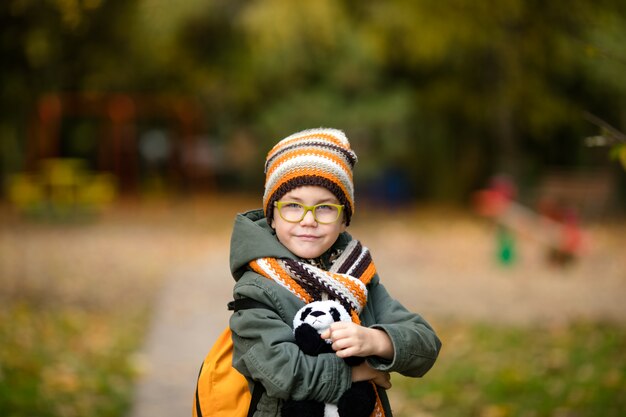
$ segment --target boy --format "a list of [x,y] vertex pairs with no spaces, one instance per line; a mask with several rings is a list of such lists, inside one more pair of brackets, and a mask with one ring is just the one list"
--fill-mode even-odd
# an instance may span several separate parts
[[[286,400],[336,403],[344,391],[357,381],[373,381],[377,387],[377,404],[374,414],[392,416],[385,389],[391,388],[389,373],[395,372],[414,377],[422,376],[433,366],[442,345],[430,325],[418,315],[410,312],[390,296],[380,281],[368,250],[346,232],[354,211],[353,167],[357,160],[344,133],[335,129],[320,128],[298,132],[282,140],[268,153],[265,166],[266,178],[262,209],[237,215],[231,241],[230,268],[235,280],[234,299],[249,298],[267,305],[270,309],[248,309],[233,314],[230,321],[234,344],[233,365],[250,381],[259,381],[265,389],[254,416],[279,416]],[[306,355],[296,346],[291,324],[297,311],[307,303],[325,299],[339,300],[351,312],[353,322],[336,322],[321,337],[330,341],[335,354]],[[343,359],[351,356],[366,357],[366,362],[350,368]]]

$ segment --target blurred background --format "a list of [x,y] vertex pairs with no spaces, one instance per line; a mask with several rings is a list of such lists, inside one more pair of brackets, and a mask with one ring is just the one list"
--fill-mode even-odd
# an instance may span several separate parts
[[319,0],[314,2],[215,0],[6,0],[1,3],[0,136],[0,414],[4,416],[124,416],[132,412],[136,385],[146,375],[144,349],[168,277],[183,266],[207,275],[219,263],[224,277],[218,282],[226,303],[231,284],[226,263],[230,228],[235,213],[259,206],[264,181],[263,166],[266,153],[276,141],[298,130],[328,125],[345,131],[359,157],[355,172],[358,205],[352,232],[371,247],[383,279],[403,303],[421,313],[439,329],[445,344],[440,361],[423,381],[397,380],[395,407],[400,416],[619,416],[626,408],[622,387],[626,384],[626,314],[622,301],[626,291],[626,221],[626,10],[618,0],[556,2],[522,1],[385,1]]

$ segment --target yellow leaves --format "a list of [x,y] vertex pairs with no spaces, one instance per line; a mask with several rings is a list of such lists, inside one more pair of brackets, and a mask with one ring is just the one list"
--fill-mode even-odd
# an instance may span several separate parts
[[35,415],[43,417],[62,416],[71,417],[121,415],[123,410],[111,412],[112,409],[118,409],[129,400],[130,386],[135,372],[131,362],[126,359],[140,341],[142,332],[137,332],[137,326],[146,320],[135,315],[121,317],[69,307],[42,308],[22,303],[5,303],[0,309],[0,372],[0,394],[8,391],[10,395],[0,395],[0,408],[9,415]]
[[101,4],[103,0],[84,0],[84,7],[86,10],[90,10],[97,9]]
[[252,3],[242,14],[240,22],[250,35],[250,39],[261,47],[263,51],[282,50],[290,50],[296,53],[299,46],[320,44],[325,47],[331,47],[336,43],[345,23],[341,10],[337,2],[332,0],[320,0],[308,2],[295,2],[288,0],[271,0]]
[[581,383],[587,383],[594,379],[596,372],[595,366],[591,363],[589,363],[579,367],[576,373],[576,380]]
[[614,145],[610,153],[612,159],[615,159],[619,161],[625,171],[626,169],[626,143],[619,143],[621,144]]
[[8,201],[12,203],[19,211],[25,210],[41,201],[43,197],[43,192],[36,180],[32,175],[24,174],[16,174],[9,178],[7,190],[7,195]]
[[41,28],[36,28],[27,33],[24,45],[25,47],[25,53],[28,60],[31,65],[36,68],[42,67],[48,63],[52,55],[52,49],[51,40],[48,32]]
[[481,417],[507,417],[511,415],[510,408],[504,405],[498,404],[489,404],[481,409],[479,415]]
[[376,32],[388,38],[385,43],[380,44],[385,50],[380,53],[401,53],[403,59],[415,65],[439,64],[448,57],[459,56],[468,50],[482,44],[499,47],[504,50],[511,49],[505,31],[508,25],[513,25],[524,20],[525,7],[524,2],[519,0],[476,2],[461,0],[444,2],[428,1],[397,0],[392,2],[374,2],[371,6],[371,18]]
[[19,212],[31,214],[44,207],[60,211],[77,210],[101,210],[113,202],[117,193],[115,180],[112,175],[104,173],[90,173],[85,170],[83,161],[75,159],[49,159],[43,161],[41,171],[35,174],[19,173],[10,177],[7,189],[8,199]]
[[80,23],[82,16],[82,11],[78,0],[55,0],[56,3],[61,13],[63,21],[67,26],[72,27],[76,27]]
[[426,395],[421,399],[421,403],[426,409],[431,410],[436,410],[440,408],[445,400],[444,395],[438,392],[434,392]]
[[59,393],[68,393],[77,392],[81,387],[80,379],[76,370],[66,363],[57,363],[43,369],[41,376],[41,381],[44,389],[50,397]]
[[618,369],[613,368],[609,370],[603,375],[602,380],[603,385],[608,388],[616,388],[624,384],[625,375]]
[[115,178],[112,175],[104,173],[96,174],[88,181],[86,181],[79,191],[78,198],[79,200],[97,208],[105,207],[111,204],[115,200],[117,193]]
[[[431,3],[408,1],[400,2],[376,2],[371,6],[374,31],[381,36],[387,37],[386,42],[379,42],[379,54],[384,55],[391,53],[403,53],[403,58],[409,62],[437,62],[450,51],[456,32],[460,29],[459,25],[449,25],[450,8],[441,10],[442,13],[437,13],[437,6]],[[393,44],[393,50],[387,49]]]
[[99,8],[102,4],[102,0],[55,0],[56,5],[60,12],[64,24],[70,28],[76,28],[82,21],[86,12]]
[[283,74],[280,82],[291,83],[290,77],[298,78],[305,72],[328,65],[341,54],[336,50],[345,38],[342,34],[349,30],[349,23],[340,4],[332,0],[322,0],[299,2],[284,0],[270,0],[250,3],[237,18],[236,25],[241,27],[248,43],[253,60],[262,72]]

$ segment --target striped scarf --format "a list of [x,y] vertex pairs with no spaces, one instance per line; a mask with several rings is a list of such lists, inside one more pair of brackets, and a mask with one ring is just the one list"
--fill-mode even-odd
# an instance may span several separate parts
[[259,258],[250,262],[251,268],[256,272],[274,281],[290,291],[299,298],[306,303],[328,299],[335,300],[341,303],[351,315],[353,322],[360,323],[359,316],[367,301],[367,290],[366,286],[371,280],[376,272],[369,250],[356,240],[352,240],[341,254],[332,264],[331,268],[327,271],[304,262],[292,259]]
[[[341,303],[350,314],[353,322],[360,324],[359,316],[367,301],[367,285],[376,273],[375,267],[369,250],[356,240],[352,240],[341,254],[332,264],[331,268],[327,271],[306,263],[291,259],[259,258],[248,263],[254,271],[284,287],[306,303],[328,299],[335,300]],[[376,405],[371,417],[384,417],[384,409],[376,388]]]

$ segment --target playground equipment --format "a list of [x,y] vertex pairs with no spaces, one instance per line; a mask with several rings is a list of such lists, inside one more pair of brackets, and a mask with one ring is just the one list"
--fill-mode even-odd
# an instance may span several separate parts
[[103,173],[90,173],[85,169],[83,161],[76,159],[56,159],[42,159],[40,169],[35,173],[21,173],[11,176],[7,185],[7,199],[19,213],[32,217],[61,220],[65,220],[97,214],[114,200],[116,193],[115,180],[111,174]]
[[497,236],[499,261],[504,264],[510,264],[515,258],[515,243],[514,234],[518,234],[531,239],[546,247],[548,260],[552,263],[563,266],[573,261],[581,254],[583,246],[583,234],[574,211],[551,200],[545,199],[539,203],[537,212],[515,200],[517,193],[514,183],[506,177],[495,177],[488,188],[478,191],[475,195],[474,204],[478,213],[495,221],[499,227]]

